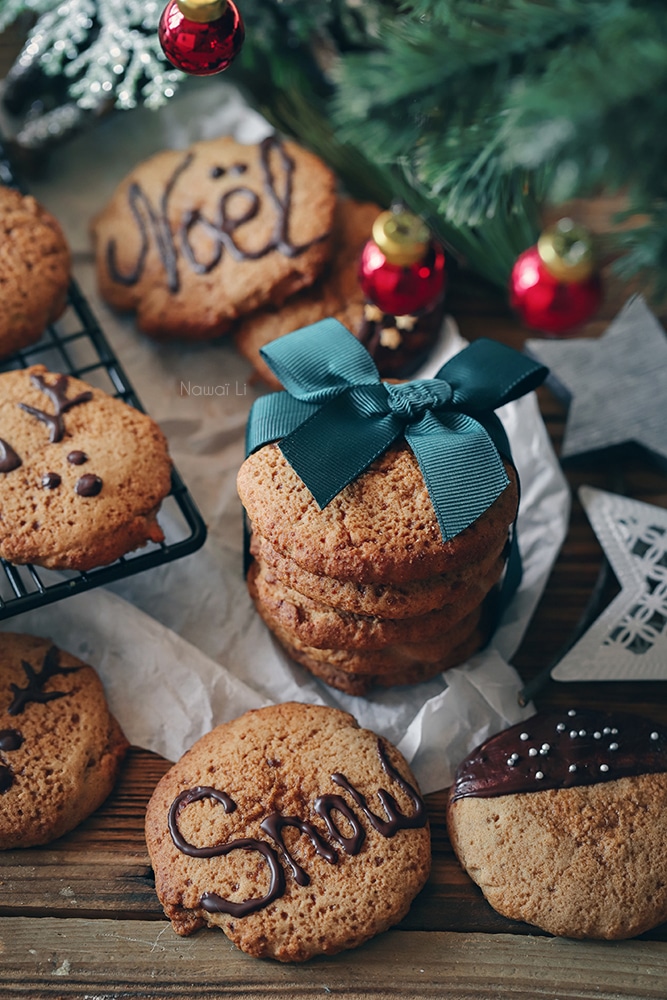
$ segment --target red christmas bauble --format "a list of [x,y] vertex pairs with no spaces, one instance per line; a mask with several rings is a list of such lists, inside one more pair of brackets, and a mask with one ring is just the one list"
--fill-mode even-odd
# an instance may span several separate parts
[[360,285],[366,297],[384,313],[397,316],[427,312],[435,308],[443,297],[446,283],[445,256],[443,250],[429,239],[428,232],[421,221],[404,210],[387,212],[378,217],[373,227],[373,238],[366,243],[361,254],[358,275]]
[[[170,0],[162,13],[158,27],[158,37],[165,55],[175,67],[189,74],[199,76],[213,75],[226,69],[241,49],[245,35],[244,23],[239,12],[232,0],[218,6],[224,9],[221,16],[209,21],[189,19],[182,11],[188,10],[187,1]],[[213,2],[210,7],[215,10],[216,6]]]
[[602,295],[601,279],[593,269],[592,247],[587,232],[567,219],[563,219],[554,227],[545,231],[536,245],[523,252],[517,259],[512,270],[509,288],[510,303],[526,326],[545,333],[566,334],[590,318],[598,309]]

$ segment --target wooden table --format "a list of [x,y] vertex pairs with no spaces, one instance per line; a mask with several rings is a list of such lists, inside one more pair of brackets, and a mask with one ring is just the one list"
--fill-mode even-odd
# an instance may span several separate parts
[[[158,903],[143,834],[143,816],[148,797],[169,763],[153,754],[133,748],[116,789],[105,805],[73,833],[44,848],[0,853],[0,998],[80,997],[95,1000],[116,998],[285,997],[436,997],[445,1000],[535,1000],[539,998],[619,1000],[667,999],[667,924],[631,942],[607,943],[554,939],[496,915],[453,857],[444,826],[445,791],[428,796],[434,858],[430,880],[401,925],[355,951],[294,966],[255,960],[238,951],[220,932],[204,930],[185,940],[174,934]],[[575,498],[569,534],[515,664],[527,682],[550,662],[576,623],[591,594],[602,559],[600,548]],[[551,681],[536,697],[537,707],[578,705],[608,708],[631,706],[666,724],[665,685],[649,683],[559,685]],[[467,293],[449,301],[465,337],[493,336],[520,349],[526,334],[507,313],[502,301],[476,300]],[[615,464],[629,496],[667,507],[667,481],[640,455],[620,454]],[[551,438],[558,450],[564,426],[565,411],[545,388],[538,395]],[[608,465],[591,461],[566,472],[571,483],[610,488]],[[13,55],[14,40],[0,37],[0,77]],[[598,335],[606,324],[602,320],[587,327],[586,335]],[[621,300],[606,303],[611,316]]]

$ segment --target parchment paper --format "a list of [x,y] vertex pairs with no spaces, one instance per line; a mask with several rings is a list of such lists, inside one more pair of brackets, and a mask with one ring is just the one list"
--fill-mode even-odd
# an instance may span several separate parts
[[[340,706],[353,713],[359,722],[396,742],[413,766],[424,793],[449,785],[458,760],[488,735],[532,713],[517,706],[520,679],[508,662],[519,644],[564,537],[569,515],[569,492],[554,455],[533,394],[498,411],[508,431],[522,484],[519,534],[525,577],[490,646],[467,664],[425,683],[356,698],[333,691],[286,658],[254,610],[242,578],[242,517],[234,481],[243,457],[244,430],[250,404],[265,389],[251,381],[251,369],[227,340],[205,346],[157,345],[137,334],[132,318],[113,315],[97,297],[88,230],[90,221],[134,164],[166,146],[183,147],[195,139],[230,133],[243,141],[256,141],[269,129],[229,85],[217,79],[191,82],[161,113],[141,110],[112,117],[53,153],[48,176],[30,189],[61,221],[74,251],[75,274],[145,406],[167,434],[174,459],[207,521],[210,535],[204,548],[194,555],[116,584],[109,590],[96,590],[5,622],[2,628],[45,635],[95,665],[103,678],[112,708],[132,742],[175,760],[204,732],[250,708],[288,699]],[[438,348],[420,375],[432,375],[463,343],[452,320],[445,323]]]

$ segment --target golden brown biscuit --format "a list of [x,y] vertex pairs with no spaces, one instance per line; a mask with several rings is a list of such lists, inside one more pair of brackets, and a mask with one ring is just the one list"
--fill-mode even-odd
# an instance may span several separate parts
[[336,207],[332,240],[331,260],[316,284],[291,297],[280,307],[263,308],[246,317],[235,332],[235,342],[238,349],[253,365],[260,377],[272,388],[279,389],[283,386],[261,356],[260,349],[277,338],[332,316],[353,332],[360,332],[363,320],[365,299],[357,278],[360,253],[371,232],[373,223],[381,209],[376,204],[356,202],[347,198],[340,198]]
[[458,602],[416,617],[400,619],[391,619],[353,614],[312,601],[280,583],[271,571],[256,561],[250,567],[247,581],[250,594],[254,601],[262,607],[262,615],[271,626],[275,625],[307,645],[324,649],[339,648],[361,650],[380,650],[388,646],[406,643],[419,643],[445,636],[470,614],[477,609],[496,582],[498,577],[495,573],[477,586],[468,587]]
[[68,832],[100,806],[110,793],[128,745],[115,719],[109,713],[101,682],[93,669],[67,653],[60,651],[48,640],[27,635],[2,633],[0,665],[0,850],[45,844]]
[[298,961],[355,947],[400,920],[425,882],[430,868],[430,838],[423,804],[407,764],[395,747],[368,730],[360,729],[352,716],[337,709],[289,702],[250,712],[206,735],[161,779],[147,807],[146,836],[160,900],[177,933],[187,934],[206,924],[219,927],[239,947],[253,956]]
[[94,222],[98,281],[101,294],[113,307],[136,311],[139,328],[155,338],[210,340],[228,331],[238,317],[269,303],[278,304],[316,279],[330,254],[330,237],[336,197],[334,175],[317,157],[295,144],[272,136],[255,145],[243,145],[228,137],[194,143],[189,149],[163,151],[137,166],[121,183],[108,205]]
[[421,616],[450,604],[466,600],[469,590],[478,586],[480,581],[492,578],[499,579],[505,563],[503,552],[506,546],[506,539],[500,538],[495,546],[481,556],[479,562],[468,561],[459,570],[401,584],[363,584],[353,581],[310,573],[281,553],[256,531],[251,534],[250,549],[252,555],[273,572],[280,583],[321,604],[332,606],[341,611],[392,619]]
[[47,325],[57,319],[65,309],[70,270],[70,252],[60,225],[33,197],[0,185],[0,358],[39,340]]
[[505,542],[518,505],[516,472],[508,466],[509,486],[475,522],[451,540],[444,542],[418,463],[409,446],[404,441],[385,452],[357,479],[346,487],[321,511],[310,492],[287,462],[276,443],[264,446],[248,457],[239,470],[236,487],[254,529],[282,553],[310,573],[353,580],[362,584],[387,583],[395,586],[441,573],[459,572],[468,563],[479,563],[487,554]]
[[667,730],[649,720],[628,714],[573,710],[541,713],[485,742],[460,765],[450,795],[447,818],[450,839],[460,861],[494,908],[507,917],[528,922],[554,934],[576,938],[621,939],[639,934],[667,919]]
[[171,463],[163,433],[148,416],[75,378],[47,372],[43,365],[12,371],[0,375],[0,556],[13,563],[33,563],[51,568],[84,570],[105,564],[151,541],[160,542],[164,537],[156,518],[159,505],[170,489]]

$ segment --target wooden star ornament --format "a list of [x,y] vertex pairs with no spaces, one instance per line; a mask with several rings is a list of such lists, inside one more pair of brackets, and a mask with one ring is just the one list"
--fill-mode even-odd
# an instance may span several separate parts
[[567,458],[633,441],[646,449],[663,464],[667,464],[667,336],[641,296],[630,299],[602,336],[596,339],[543,340],[531,339],[526,342],[526,352],[550,368],[549,384],[558,395],[570,404],[561,456]]
[[621,587],[620,592],[577,643],[570,649],[551,672],[553,679],[560,681],[623,680],[667,680],[667,510],[622,496],[584,486],[579,491],[579,497]]

